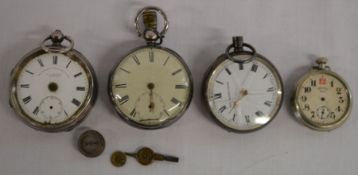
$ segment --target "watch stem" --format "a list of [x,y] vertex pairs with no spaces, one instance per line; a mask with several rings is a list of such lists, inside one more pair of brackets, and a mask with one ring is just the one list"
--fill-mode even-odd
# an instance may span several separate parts
[[325,69],[327,66],[326,65],[328,61],[329,60],[325,57],[319,57],[316,61],[316,62],[318,65],[320,69]]
[[155,11],[146,11],[144,12],[143,13],[143,22],[145,26],[147,29],[156,30],[157,28],[157,15]]
[[51,39],[53,43],[61,43],[63,41],[65,36],[64,35],[61,31],[62,30],[56,30],[50,35],[50,39]]
[[233,47],[236,48],[241,48],[243,45],[243,37],[241,36],[234,36],[233,39]]

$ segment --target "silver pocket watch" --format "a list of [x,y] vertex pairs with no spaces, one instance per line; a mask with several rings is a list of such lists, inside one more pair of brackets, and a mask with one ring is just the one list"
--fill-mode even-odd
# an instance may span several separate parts
[[[139,11],[135,19],[135,24],[138,34],[144,38],[147,43],[147,45],[136,48],[121,59],[119,63],[115,66],[110,75],[108,85],[108,90],[111,102],[119,115],[128,123],[136,127],[147,129],[158,129],[170,125],[182,116],[190,104],[193,92],[193,85],[190,71],[182,58],[173,50],[161,46],[164,36],[168,29],[168,21],[165,13],[157,7],[145,7]],[[157,14],[160,14],[164,20],[164,28],[159,32],[157,28]],[[142,18],[142,24],[139,22]]]
[[282,104],[283,98],[283,83],[278,71],[272,63],[263,56],[256,53],[255,48],[244,42],[242,37],[233,37],[233,43],[227,48],[225,53],[218,57],[208,70],[202,85],[203,98],[207,107],[214,119],[221,126],[230,131],[239,132],[247,132],[256,130],[262,128],[275,118]]
[[[87,115],[95,102],[97,94],[97,86],[96,77],[92,67],[85,57],[81,53],[74,49],[74,42],[70,37],[63,35],[60,30],[56,30],[42,42],[41,47],[37,48],[24,56],[11,72],[10,105],[22,120],[28,125],[36,129],[49,132],[53,132],[70,130],[81,122]],[[67,41],[67,45],[62,44]]]
[[342,125],[349,115],[352,107],[352,97],[350,89],[346,81],[340,76],[337,73],[333,72],[327,64],[327,58],[318,58],[316,61],[317,65],[315,65],[306,73],[300,78],[296,85],[296,88],[292,99],[292,103],[295,114],[305,125],[315,130],[326,131],[334,129]]

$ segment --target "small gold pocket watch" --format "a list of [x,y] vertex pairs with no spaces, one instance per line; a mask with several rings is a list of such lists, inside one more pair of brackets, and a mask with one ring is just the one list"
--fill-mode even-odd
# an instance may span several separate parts
[[[181,57],[177,53],[170,49],[162,47],[160,45],[168,28],[168,22],[165,13],[160,9],[156,7],[145,7],[139,11],[135,20],[136,28],[139,36],[143,36],[147,43],[147,45],[135,49],[126,55],[112,71],[110,75],[108,88],[110,99],[118,114],[128,123],[140,128],[149,129],[155,129],[164,127],[171,124],[182,116],[188,107],[191,101],[193,90],[193,86],[191,74],[187,66]],[[157,14],[160,14],[164,20],[164,27],[161,32],[158,32],[157,25]],[[143,25],[139,24],[139,19],[143,19]]]
[[313,129],[318,130],[325,131],[334,129],[342,125],[349,115],[352,107],[352,99],[351,92],[348,85],[342,77],[330,70],[330,68],[327,64],[327,58],[318,58],[316,61],[317,65],[313,66],[311,70],[302,76],[297,83],[293,98],[293,108],[296,116],[307,126]]
[[[56,30],[42,42],[41,47],[36,49],[25,55],[21,61],[16,65],[11,74],[10,101],[11,106],[24,122],[35,129],[51,132],[70,130],[84,119],[94,104],[97,93],[97,87],[95,74],[90,64],[84,56],[73,48],[74,44],[73,40],[67,36],[63,35],[61,31]],[[61,44],[65,41],[69,42],[68,46]],[[50,40],[53,44],[48,44]]]
[[247,132],[259,129],[267,125],[277,114],[282,104],[283,94],[283,83],[278,71],[270,61],[261,55],[257,54],[253,46],[243,42],[243,37],[233,37],[233,43],[226,48],[226,53],[219,56],[209,69],[203,83],[203,97],[207,107],[216,121],[227,130],[237,132]]

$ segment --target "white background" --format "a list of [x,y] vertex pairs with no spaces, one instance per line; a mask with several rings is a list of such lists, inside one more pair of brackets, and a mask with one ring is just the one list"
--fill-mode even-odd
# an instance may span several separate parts
[[[90,0],[75,1],[43,0],[1,0],[0,5],[0,142],[0,175],[32,174],[37,175],[59,175],[68,174],[79,175],[102,174],[147,174],[227,175],[272,174],[276,175],[297,174],[358,174],[358,117],[357,105],[353,106],[352,114],[343,126],[331,132],[317,132],[300,125],[292,116],[289,99],[296,80],[313,62],[316,56],[327,56],[332,69],[344,77],[352,88],[354,101],[358,99],[357,67],[358,63],[358,1],[352,0],[238,0],[224,1],[184,0],[172,1]],[[124,123],[115,113],[109,102],[107,91],[107,80],[109,71],[120,58],[130,50],[143,44],[143,40],[136,36],[132,23],[137,10],[147,5],[156,5],[165,10],[170,21],[170,28],[163,45],[177,51],[187,63],[194,77],[195,91],[192,103],[185,115],[177,122],[168,128],[152,131],[139,130]],[[53,134],[36,131],[23,124],[8,105],[8,84],[10,71],[24,54],[39,46],[40,42],[55,29],[60,29],[75,40],[75,48],[88,57],[98,76],[100,90],[97,102],[93,110],[85,121],[73,131]],[[201,100],[200,91],[201,82],[205,71],[218,55],[224,52],[233,35],[243,35],[246,41],[256,47],[257,51],[270,59],[276,66],[282,75],[286,90],[284,103],[275,120],[262,130],[247,134],[229,133],[218,126],[212,121]],[[180,163],[157,162],[147,167],[141,166],[130,157],[123,168],[114,168],[109,161],[110,155],[114,150],[133,151],[142,146],[148,146],[159,152],[180,156]],[[74,134],[82,127],[88,127],[98,130],[105,136],[107,144],[106,150],[100,157],[89,159],[79,153],[74,144]]]

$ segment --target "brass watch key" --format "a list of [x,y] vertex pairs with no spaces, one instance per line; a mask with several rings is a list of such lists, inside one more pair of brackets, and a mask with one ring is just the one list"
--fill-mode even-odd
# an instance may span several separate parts
[[179,162],[179,158],[174,156],[170,156],[157,153],[156,153],[151,149],[147,147],[143,147],[136,153],[124,153],[127,155],[136,158],[136,159],[139,163],[143,165],[147,165],[151,164],[153,160],[162,161]]

